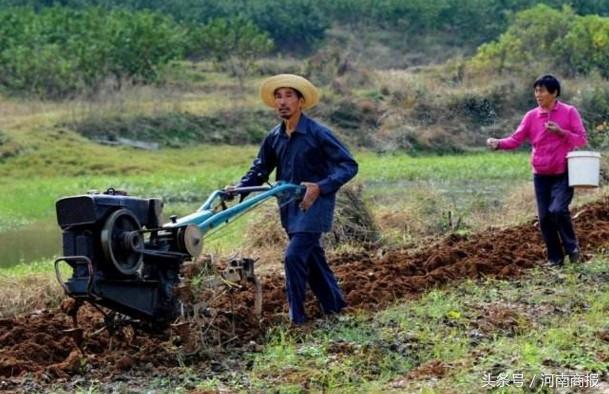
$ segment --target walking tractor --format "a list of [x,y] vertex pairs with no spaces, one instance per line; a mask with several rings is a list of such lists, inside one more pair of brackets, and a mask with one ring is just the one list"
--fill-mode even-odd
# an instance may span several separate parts
[[[56,275],[66,294],[75,299],[78,306],[84,301],[107,308],[116,313],[160,326],[168,325],[183,313],[183,307],[176,292],[181,280],[180,271],[182,264],[195,258],[201,253],[204,238],[210,231],[226,224],[270,198],[277,198],[283,204],[302,197],[304,186],[280,182],[269,186],[235,188],[214,191],[207,200],[196,212],[181,218],[172,215],[169,222],[163,224],[162,216],[163,202],[155,198],[148,199],[129,196],[125,193],[111,188],[102,193],[92,193],[62,198],[56,202],[57,219],[63,235],[63,255],[55,260]],[[261,288],[254,273],[254,259],[236,259],[230,262],[224,273],[232,279],[243,279],[256,282],[258,294]],[[67,263],[72,269],[72,276],[64,281],[61,276],[60,263]]]

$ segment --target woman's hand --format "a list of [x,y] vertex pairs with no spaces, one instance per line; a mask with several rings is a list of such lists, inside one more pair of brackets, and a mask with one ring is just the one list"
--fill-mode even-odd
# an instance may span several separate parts
[[487,147],[492,150],[497,150],[499,146],[499,139],[492,138],[488,138],[486,142]]
[[566,135],[565,134],[565,133],[557,123],[553,121],[547,121],[545,125],[546,129],[547,129],[551,132],[560,136]]

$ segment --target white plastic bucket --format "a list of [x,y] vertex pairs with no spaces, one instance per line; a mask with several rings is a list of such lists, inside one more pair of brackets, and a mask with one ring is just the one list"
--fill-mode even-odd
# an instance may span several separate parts
[[590,151],[574,151],[567,154],[568,168],[569,186],[575,187],[590,188],[599,187],[600,161],[601,153]]

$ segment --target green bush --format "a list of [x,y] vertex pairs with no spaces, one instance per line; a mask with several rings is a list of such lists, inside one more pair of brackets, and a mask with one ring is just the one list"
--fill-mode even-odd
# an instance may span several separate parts
[[[317,4],[334,20],[357,29],[373,26],[380,26],[386,29],[398,29],[406,34],[415,34],[419,35],[443,32],[450,33],[445,37],[453,44],[469,43],[476,45],[495,39],[510,26],[512,13],[528,9],[539,2],[535,0],[416,0],[412,1],[392,0],[336,0],[332,1],[318,0]],[[571,6],[577,14],[596,14],[609,15],[609,3],[602,0],[589,1],[551,0],[543,3],[559,8],[565,5]]]
[[238,1],[233,1],[236,12],[241,11],[246,18],[250,19],[263,30],[268,32],[279,50],[290,52],[307,52],[311,50],[325,37],[325,33],[330,24],[328,16],[323,14],[313,0],[250,0],[245,3]]
[[561,59],[563,62],[563,67],[569,75],[584,74],[588,74],[593,71],[598,71],[604,78],[609,78],[609,18],[605,18],[594,15],[579,18],[574,21],[568,33],[559,43],[561,50]]
[[252,21],[256,26],[268,33],[281,51],[295,52],[310,51],[324,37],[331,20],[329,15],[324,14],[322,9],[316,0],[225,0],[221,2],[213,0],[176,0],[172,1],[154,0],[0,0],[0,8],[7,8],[13,6],[27,6],[39,10],[58,5],[76,9],[86,9],[92,6],[98,7],[108,10],[119,9],[124,10],[154,12],[172,17],[176,21],[185,22],[195,25],[208,24],[212,19],[223,18],[227,19],[242,18]]
[[609,83],[605,81],[583,89],[576,99],[575,103],[584,121],[588,134],[588,142],[590,146],[595,149],[609,149]]
[[81,10],[53,7],[43,9],[39,14],[29,8],[15,8],[0,10],[0,84],[7,90],[14,93],[23,93],[46,97],[64,97],[71,94],[94,89],[109,76],[118,81],[150,82],[157,79],[160,69],[170,61],[183,55],[186,31],[164,16],[145,11],[135,13],[122,10],[106,11],[100,8],[88,8]]
[[[212,19],[242,17],[250,20],[269,34],[281,51],[308,51],[314,48],[319,41],[323,40],[330,23],[338,23],[359,30],[372,27],[387,30],[396,30],[417,40],[420,35],[440,34],[444,40],[454,45],[469,44],[473,47],[497,38],[508,27],[513,12],[521,11],[537,4],[538,0],[319,0],[225,0],[221,2],[214,0],[48,0],[0,0],[0,9],[16,6],[30,6],[37,10],[58,5],[78,9],[94,6],[110,9],[148,10],[171,16],[174,20],[197,24],[206,24]],[[570,5],[576,13],[582,15],[590,14],[609,15],[609,3],[605,0],[546,0],[545,4],[558,8],[564,5]]]
[[[566,6],[561,12],[542,4],[517,14],[514,21],[498,40],[479,47],[476,55],[469,64],[475,68],[499,73],[508,72],[524,72],[537,74],[549,68],[553,69],[561,64],[559,57],[561,53],[560,41],[569,31],[571,25],[575,19],[574,11]],[[541,19],[544,23],[538,23]]]
[[260,29],[250,20],[239,18],[229,19],[219,18],[213,20],[198,31],[199,36],[198,45],[203,53],[213,59],[217,68],[229,72],[234,76],[238,77],[241,88],[245,85],[245,77],[252,73],[255,59],[269,53],[273,47],[273,43],[268,34]]
[[[498,40],[479,47],[476,55],[469,64],[475,70],[484,70],[492,72],[512,72],[532,74],[540,74],[549,70],[571,76],[582,74],[586,75],[593,71],[597,71],[605,78],[609,78],[609,18],[596,15],[577,16],[572,8],[566,6],[560,11],[542,4],[516,14],[514,21]],[[541,19],[545,23],[538,23]]]
[[77,63],[65,57],[61,47],[56,44],[44,44],[30,47],[20,46],[8,48],[0,53],[0,81],[4,88],[10,92],[26,92],[37,96],[57,98],[82,89],[86,85],[85,76],[80,74]]

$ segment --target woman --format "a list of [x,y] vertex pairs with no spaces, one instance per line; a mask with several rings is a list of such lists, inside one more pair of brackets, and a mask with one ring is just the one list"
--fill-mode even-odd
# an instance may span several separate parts
[[546,245],[548,262],[553,267],[562,267],[566,253],[572,263],[578,262],[580,257],[578,244],[571,219],[569,208],[574,192],[568,183],[567,161],[566,156],[570,151],[587,143],[586,132],[579,114],[575,107],[561,102],[556,98],[560,95],[560,82],[551,75],[545,75],[534,81],[534,95],[539,107],[531,110],[525,115],[516,131],[509,137],[501,139],[489,138],[486,145],[492,149],[510,150],[518,147],[527,139],[532,145],[531,160],[540,227]]

